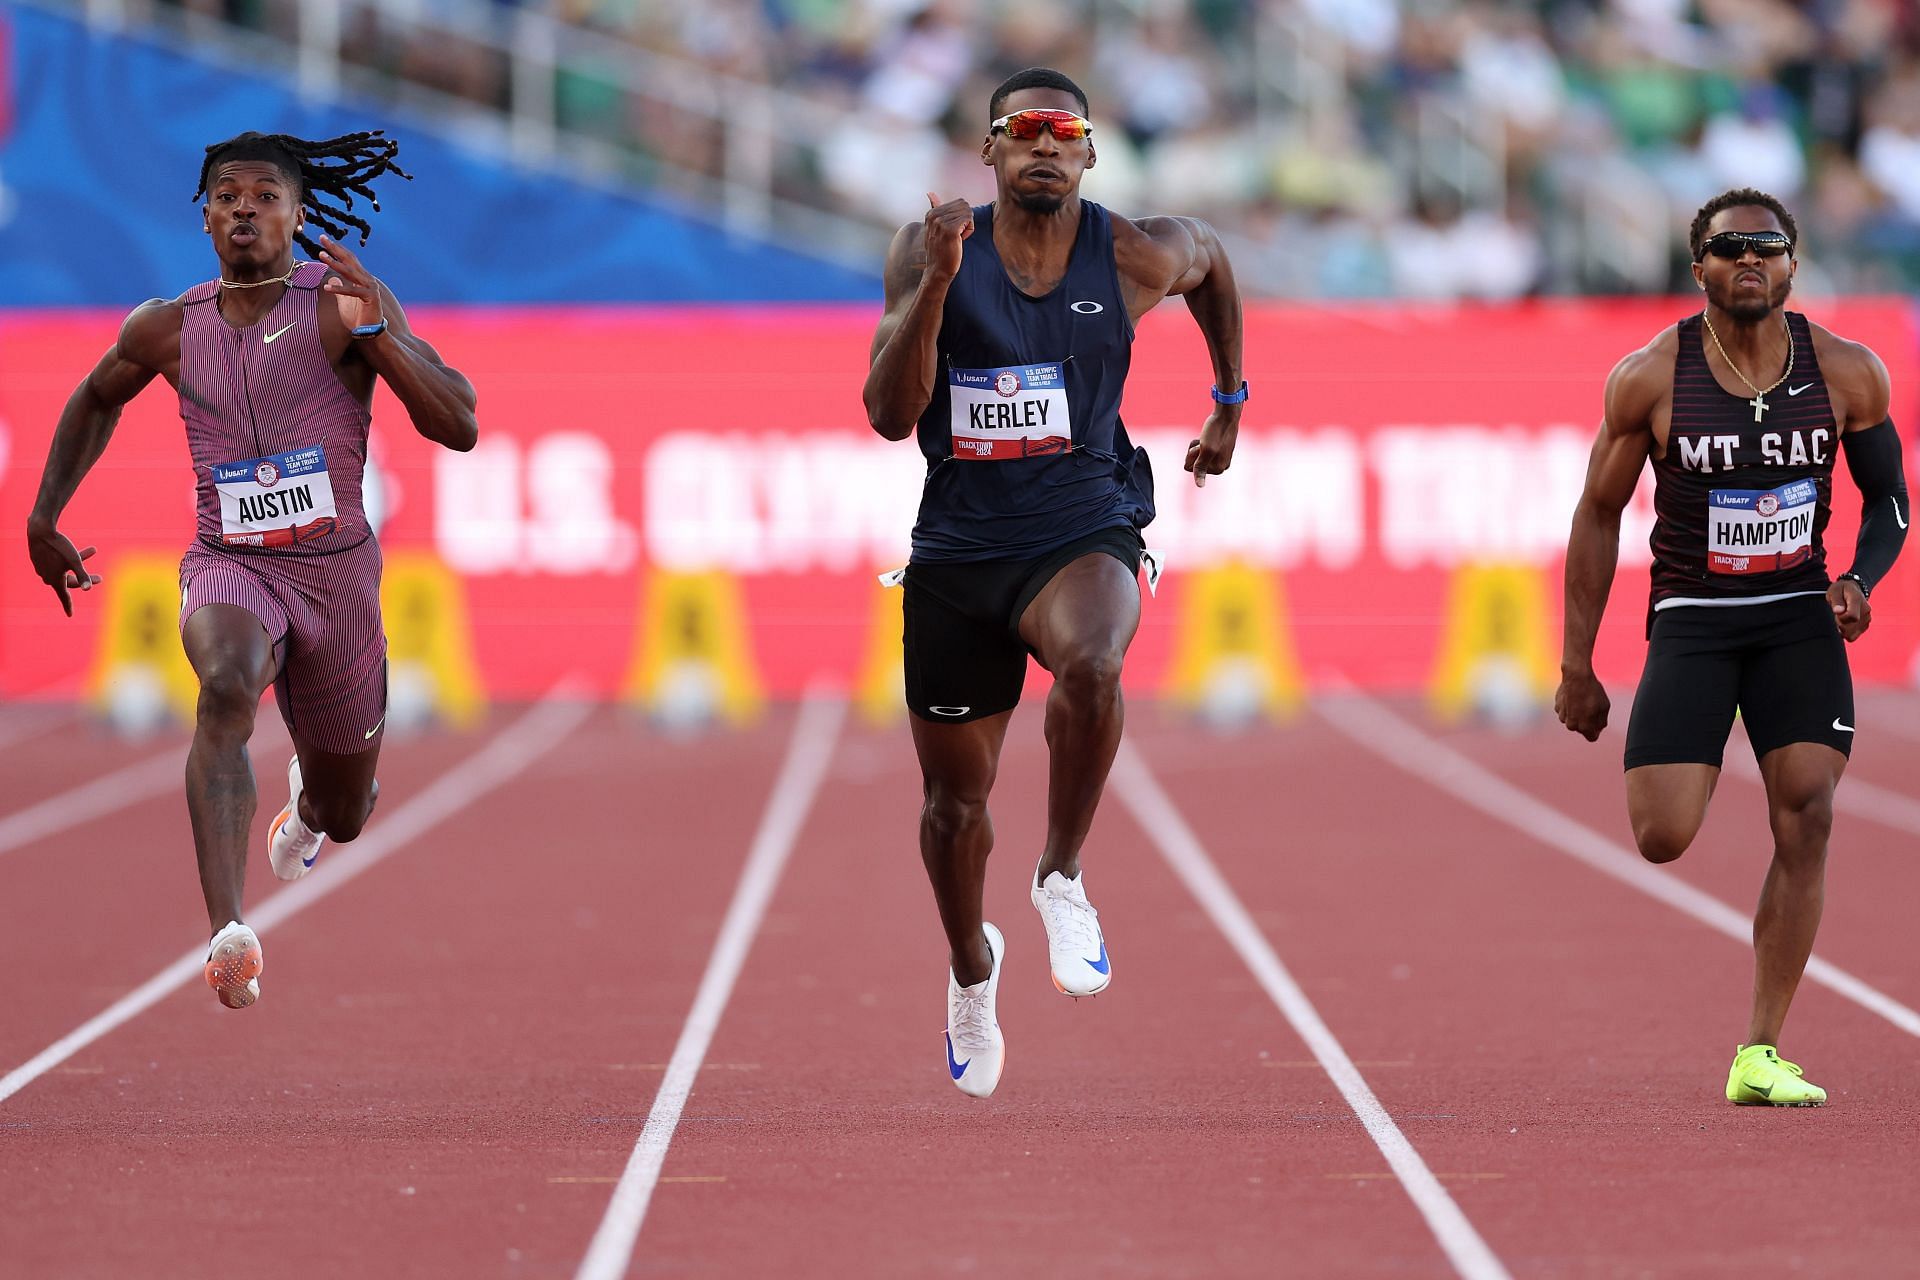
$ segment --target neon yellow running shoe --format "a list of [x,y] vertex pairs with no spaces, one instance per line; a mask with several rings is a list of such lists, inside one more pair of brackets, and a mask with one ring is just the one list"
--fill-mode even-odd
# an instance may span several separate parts
[[1756,1044],[1739,1046],[1730,1072],[1726,1090],[1728,1100],[1739,1105],[1808,1107],[1824,1105],[1828,1097],[1825,1090],[1804,1080],[1801,1066],[1779,1058],[1775,1046]]

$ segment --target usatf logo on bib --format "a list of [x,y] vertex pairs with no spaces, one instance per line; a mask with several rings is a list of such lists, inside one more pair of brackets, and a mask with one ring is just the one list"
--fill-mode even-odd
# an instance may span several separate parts
[[1713,573],[1742,575],[1771,572],[1796,566],[1810,556],[1819,489],[1815,481],[1803,478],[1771,490],[1711,490],[1708,502],[1708,568]]
[[337,524],[337,513],[323,447],[316,446],[269,457],[214,465],[211,469],[221,511],[223,542],[229,546],[284,547],[332,532]]
[[950,425],[954,458],[975,460],[1001,460],[1064,453],[1071,447],[1072,430],[1062,362],[987,369],[949,369]]

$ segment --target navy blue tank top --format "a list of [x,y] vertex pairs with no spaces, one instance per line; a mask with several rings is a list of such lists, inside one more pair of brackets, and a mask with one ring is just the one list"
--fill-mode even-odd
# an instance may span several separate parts
[[1064,278],[1045,297],[1030,297],[1012,283],[995,248],[992,204],[974,208],[975,227],[945,301],[933,397],[918,421],[917,440],[929,466],[911,546],[913,561],[979,561],[1035,558],[1091,534],[1114,527],[1143,527],[1153,518],[1152,479],[1146,455],[1128,440],[1119,412],[1133,334],[1115,264],[1110,213],[1101,206],[1083,200],[1080,224]]

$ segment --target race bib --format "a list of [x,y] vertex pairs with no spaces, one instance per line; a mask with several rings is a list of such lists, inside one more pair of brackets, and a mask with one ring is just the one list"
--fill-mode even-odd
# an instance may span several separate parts
[[223,542],[228,545],[283,547],[331,533],[337,525],[337,514],[323,447],[315,446],[268,457],[213,465],[212,473],[221,511]]
[[989,369],[949,369],[952,451],[956,459],[998,460],[1066,453],[1071,445],[1072,431],[1062,363],[1050,363]]
[[1708,565],[1711,572],[1726,574],[1750,574],[1772,572],[1799,564],[1810,556],[1818,493],[1817,483],[1805,478],[1770,490],[1711,490],[1709,497],[1708,526]]

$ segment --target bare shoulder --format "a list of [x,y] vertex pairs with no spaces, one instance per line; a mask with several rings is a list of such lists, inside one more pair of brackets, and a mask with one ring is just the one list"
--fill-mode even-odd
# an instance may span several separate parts
[[122,323],[117,344],[122,357],[158,370],[177,355],[185,306],[185,295],[172,299],[150,299],[136,307]]
[[1187,271],[1203,245],[1218,238],[1203,220],[1183,216],[1157,215],[1131,219],[1113,213],[1112,222],[1115,257],[1122,273],[1145,284],[1169,284]]
[[1649,429],[1655,408],[1671,394],[1679,340],[1677,326],[1668,326],[1643,347],[1629,353],[1616,363],[1607,380],[1605,396],[1607,429],[1616,433]]
[[1868,345],[1840,337],[1823,326],[1809,322],[1809,329],[1820,370],[1836,402],[1845,402],[1850,423],[1868,419],[1863,425],[1875,425],[1887,415],[1891,397],[1890,376],[1882,359]]

